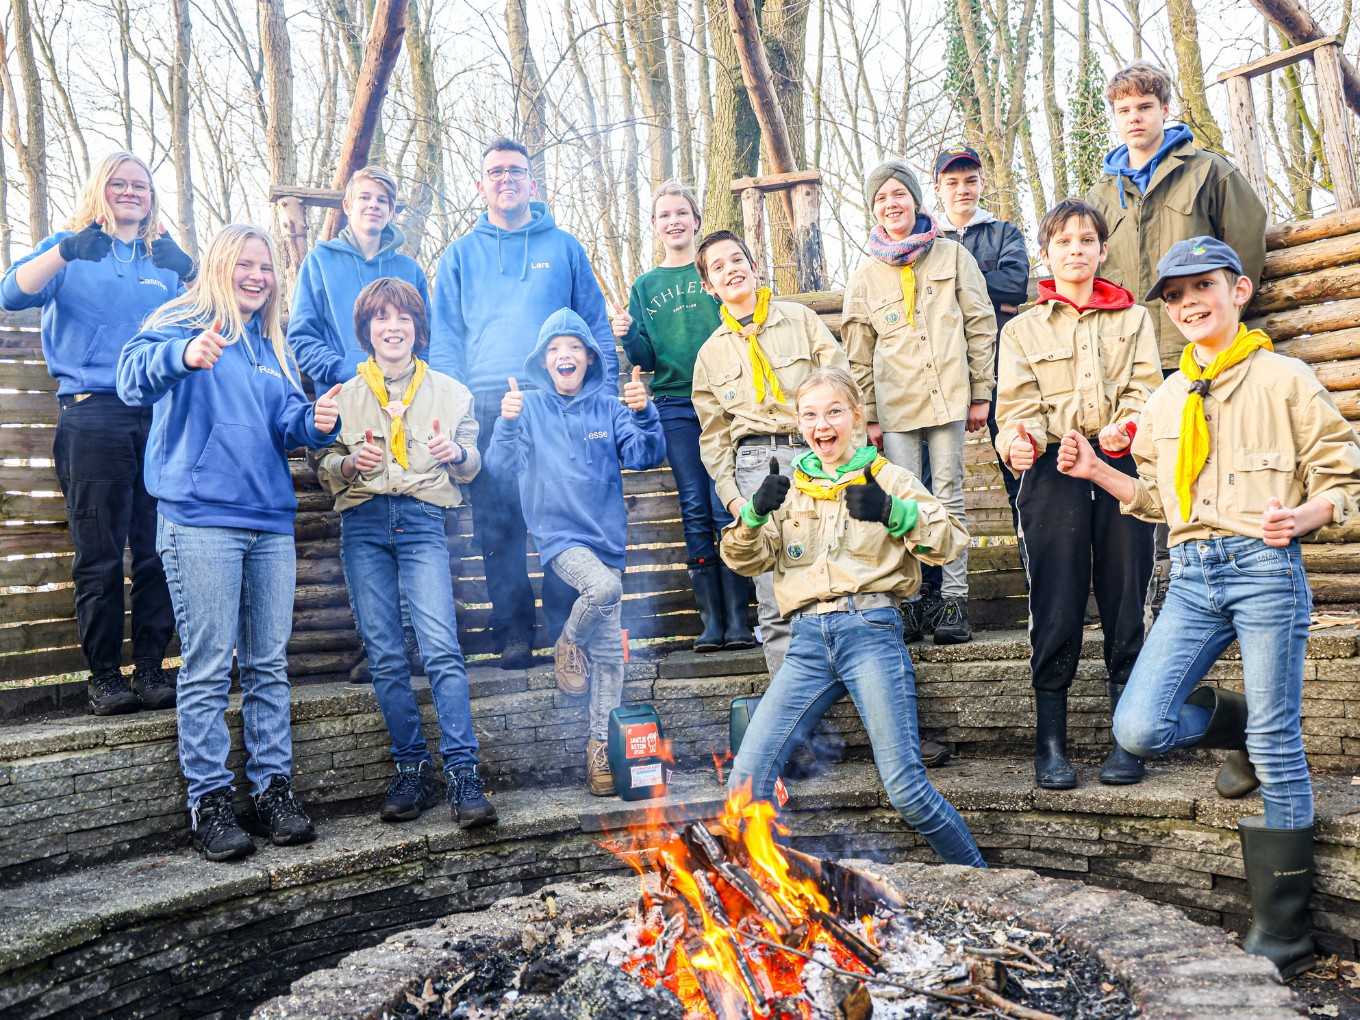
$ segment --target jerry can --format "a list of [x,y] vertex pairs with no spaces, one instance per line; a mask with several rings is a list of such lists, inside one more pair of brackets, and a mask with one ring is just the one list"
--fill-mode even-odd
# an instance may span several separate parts
[[651,704],[620,706],[610,711],[607,752],[617,796],[627,801],[665,796],[669,765],[663,757],[663,733],[658,713]]
[[745,734],[761,700],[759,695],[737,697],[731,702],[729,718],[729,748],[733,758],[737,753]]

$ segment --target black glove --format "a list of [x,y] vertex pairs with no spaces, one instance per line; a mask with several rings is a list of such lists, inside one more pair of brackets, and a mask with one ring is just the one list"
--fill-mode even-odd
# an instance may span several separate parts
[[876,521],[887,526],[892,510],[892,498],[881,486],[874,475],[866,467],[863,484],[847,486],[844,491],[848,511],[851,517],[865,521]]
[[767,516],[783,504],[791,485],[791,479],[779,473],[779,462],[774,456],[769,459],[769,474],[763,481],[751,498],[752,508],[760,516]]
[[113,238],[101,228],[97,222],[92,222],[89,226],[70,236],[62,239],[58,246],[61,257],[69,263],[79,260],[97,262],[101,261],[110,253],[113,243]]
[[193,259],[179,247],[167,232],[163,232],[151,243],[151,255],[153,264],[159,268],[173,270],[184,282],[188,282],[195,276],[195,265]]

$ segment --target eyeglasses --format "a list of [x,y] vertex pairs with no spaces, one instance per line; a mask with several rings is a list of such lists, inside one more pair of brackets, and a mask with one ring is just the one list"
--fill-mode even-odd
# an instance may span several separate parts
[[530,170],[526,167],[517,166],[508,168],[492,168],[485,171],[483,175],[488,181],[497,182],[507,179],[514,181],[523,181],[529,176]]
[[151,192],[151,186],[143,182],[129,182],[118,179],[108,181],[108,187],[116,194],[123,194],[130,190],[137,195],[145,195]]
[[810,411],[801,412],[797,415],[800,426],[807,428],[814,428],[820,421],[824,421],[828,427],[837,428],[845,421],[849,412],[846,408],[837,406],[829,409],[821,415]]

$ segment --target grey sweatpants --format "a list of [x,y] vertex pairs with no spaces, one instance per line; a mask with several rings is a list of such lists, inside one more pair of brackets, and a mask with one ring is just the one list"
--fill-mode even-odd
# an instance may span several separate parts
[[[755,577],[754,582],[758,603],[758,617],[761,629],[763,651],[769,673],[772,678],[783,664],[788,648],[791,634],[789,621],[780,614],[774,592],[773,574],[768,572]],[[737,448],[735,459],[735,481],[741,495],[750,497],[769,474],[769,462],[772,455],[778,461],[780,473],[792,477],[794,461],[807,452],[807,446],[792,447],[785,445],[773,447],[766,445],[753,444]]]

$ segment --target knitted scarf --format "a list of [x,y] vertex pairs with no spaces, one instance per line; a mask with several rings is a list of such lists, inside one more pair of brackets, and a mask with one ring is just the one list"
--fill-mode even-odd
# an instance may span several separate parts
[[391,439],[389,447],[392,456],[404,469],[409,469],[403,422],[403,416],[425,376],[428,366],[421,359],[414,359],[414,372],[400,402],[389,401],[384,374],[371,355],[367,360],[358,367],[358,373],[376,397],[380,405],[388,414],[392,422]]
[[724,304],[720,308],[721,321],[736,334],[748,340],[748,353],[753,375],[757,402],[764,403],[767,390],[777,403],[786,403],[786,399],[772,366],[758,343],[758,334],[768,317],[771,299],[771,290],[767,286],[757,289],[757,304],[751,323],[743,326]]
[[1194,356],[1192,343],[1182,351],[1179,368],[1192,383],[1183,408],[1175,473],[1175,487],[1182,519],[1189,521],[1192,502],[1191,490],[1208,457],[1209,438],[1203,402],[1213,380],[1225,370],[1243,361],[1258,348],[1273,350],[1272,341],[1260,330],[1248,330],[1240,323],[1237,335],[1230,346],[1215,357],[1208,367],[1201,369]]
[[916,279],[912,264],[929,250],[940,233],[940,225],[931,213],[920,213],[915,224],[915,231],[899,242],[891,239],[882,225],[876,225],[871,231],[869,239],[869,249],[872,256],[888,264],[901,267],[901,282],[904,306],[909,325],[915,326]]
[[809,451],[796,462],[793,483],[797,489],[815,499],[835,501],[848,486],[865,484],[866,473],[872,473],[875,477],[888,461],[871,445],[859,449],[849,462],[836,468],[837,476],[834,481],[814,451]]

